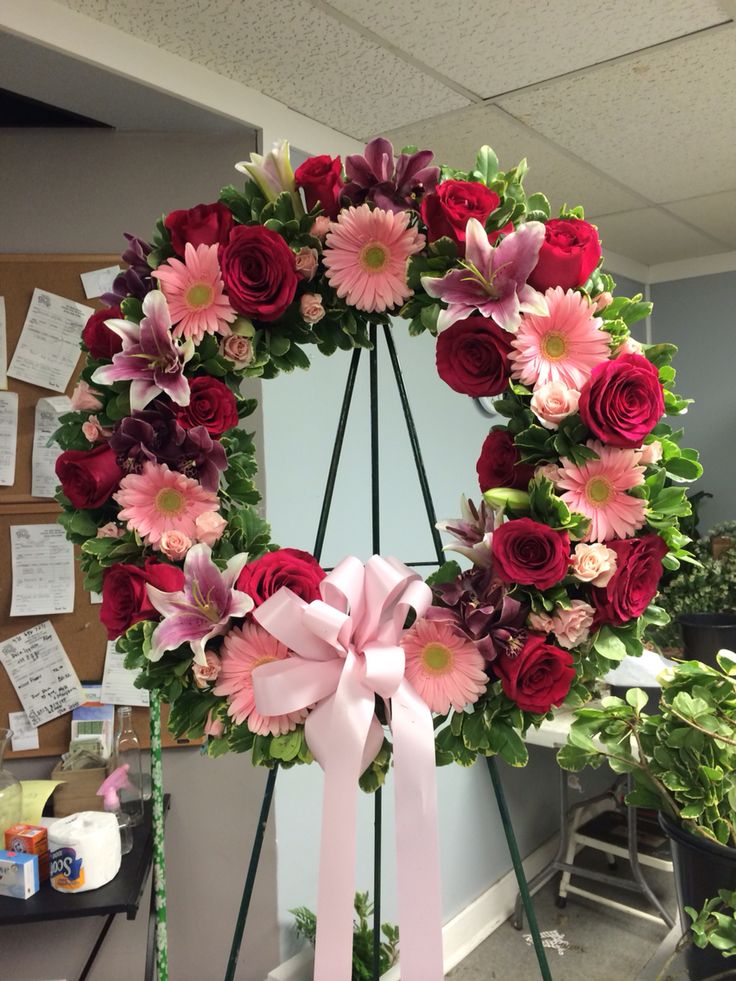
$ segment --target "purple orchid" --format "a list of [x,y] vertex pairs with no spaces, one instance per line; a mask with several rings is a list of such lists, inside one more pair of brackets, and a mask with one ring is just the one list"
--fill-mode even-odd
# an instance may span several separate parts
[[545,297],[527,284],[527,279],[537,264],[539,252],[545,237],[545,225],[539,222],[528,222],[506,236],[495,247],[491,245],[484,227],[477,219],[470,218],[466,226],[466,245],[465,258],[458,261],[462,268],[451,270],[440,278],[428,276],[422,277],[422,284],[429,295],[448,303],[448,309],[441,311],[438,318],[438,330],[443,330],[477,311],[482,315],[493,320],[504,330],[516,333],[521,321],[521,313],[535,313],[542,316],[549,314]]
[[148,584],[147,589],[150,602],[164,618],[156,627],[151,638],[151,651],[149,656],[152,661],[158,661],[166,651],[175,649],[188,642],[193,650],[195,663],[206,664],[205,645],[212,637],[223,635],[227,630],[231,618],[244,616],[254,608],[254,601],[249,595],[236,589],[234,584],[248,559],[247,554],[238,554],[229,560],[225,570],[221,571],[212,560],[210,547],[201,543],[190,548],[184,562],[185,584],[181,591],[169,593]]
[[151,274],[152,270],[148,262],[148,256],[152,250],[152,246],[141,239],[129,233],[124,234],[129,244],[121,257],[128,267],[115,277],[111,291],[103,295],[101,299],[104,304],[111,306],[118,306],[128,295],[143,300],[147,293],[156,288]]
[[451,582],[437,585],[432,589],[442,605],[430,607],[426,615],[428,619],[445,623],[458,629],[473,641],[487,662],[492,662],[501,654],[514,657],[523,646],[527,633],[524,627],[529,608],[510,596],[505,586],[493,577],[490,569],[473,569],[463,573]]
[[111,364],[99,367],[92,376],[92,382],[103,385],[109,385],[116,381],[130,380],[130,405],[132,411],[143,410],[150,401],[164,392],[178,405],[188,405],[190,396],[189,383],[184,374],[184,365],[194,353],[194,345],[190,339],[182,345],[175,343],[171,334],[171,319],[166,299],[161,291],[156,290],[147,294],[143,302],[143,318],[140,325],[128,320],[112,319],[104,323],[123,339],[123,350],[114,355]]
[[367,143],[363,154],[348,155],[345,163],[348,182],[342,193],[356,206],[368,201],[385,210],[396,212],[417,209],[423,194],[435,190],[439,177],[439,167],[429,165],[434,155],[431,150],[423,150],[411,154],[401,153],[394,165],[394,149],[392,143],[386,139],[378,137]]
[[[170,467],[198,481],[204,489],[216,493],[219,486],[220,474],[228,468],[228,462],[226,452],[219,440],[213,438],[204,426],[197,426],[187,431],[177,427],[180,440],[172,453],[172,460]],[[160,458],[166,463],[165,457]]]

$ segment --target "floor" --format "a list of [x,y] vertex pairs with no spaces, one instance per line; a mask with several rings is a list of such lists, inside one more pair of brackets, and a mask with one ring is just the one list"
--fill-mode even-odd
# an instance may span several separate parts
[[[591,902],[581,897],[570,896],[564,909],[555,906],[555,886],[553,881],[535,896],[535,907],[541,932],[556,931],[561,936],[549,938],[547,943],[558,944],[562,949],[547,949],[548,961],[554,981],[635,981],[667,933],[666,927]],[[540,974],[533,948],[524,938],[529,937],[528,926],[518,932],[508,920],[446,976],[449,981],[538,981]],[[651,887],[671,912],[675,909],[674,885],[670,874],[650,870],[646,874]],[[577,858],[578,862],[606,871],[603,855],[586,849]],[[669,981],[678,981],[686,976],[674,964],[664,976]],[[620,861],[619,872],[622,876],[628,874],[628,862]]]

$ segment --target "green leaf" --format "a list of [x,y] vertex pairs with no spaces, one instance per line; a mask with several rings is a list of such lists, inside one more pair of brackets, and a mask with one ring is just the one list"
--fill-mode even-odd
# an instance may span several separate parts
[[487,185],[491,183],[498,173],[499,167],[498,158],[490,146],[484,144],[477,153],[475,164],[475,169],[483,183]]
[[461,575],[461,567],[455,560],[446,562],[427,578],[426,582],[430,587],[447,583],[452,582]]
[[611,627],[604,625],[599,630],[595,636],[593,642],[593,646],[600,655],[609,660],[616,661],[620,661],[625,657],[627,652],[626,647],[623,641]]
[[644,708],[648,701],[648,696],[641,688],[632,688],[627,691],[626,696],[627,703],[633,707],[638,715]]
[[545,221],[549,219],[551,214],[551,207],[548,199],[542,192],[537,192],[530,195],[527,200],[527,216],[528,220],[538,220]]
[[602,757],[597,753],[592,753],[581,747],[575,746],[568,743],[559,750],[557,754],[557,762],[562,769],[577,772],[589,765],[595,766],[600,764]]

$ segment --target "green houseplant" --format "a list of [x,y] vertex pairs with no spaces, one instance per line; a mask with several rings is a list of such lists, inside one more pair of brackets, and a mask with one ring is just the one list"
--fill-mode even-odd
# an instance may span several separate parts
[[[567,743],[557,755],[563,769],[577,770],[607,762],[615,772],[632,774],[633,788],[627,797],[628,804],[659,810],[660,821],[671,842],[683,933],[691,927],[685,906],[697,911],[721,889],[736,890],[736,654],[719,652],[715,668],[697,661],[682,662],[661,677],[662,689],[658,715],[647,715],[642,711],[648,696],[640,689],[630,689],[625,698],[605,698],[599,707],[581,708],[577,713]],[[692,979],[706,978],[723,970],[720,953],[707,943],[705,948],[691,947],[688,951],[688,968]]]

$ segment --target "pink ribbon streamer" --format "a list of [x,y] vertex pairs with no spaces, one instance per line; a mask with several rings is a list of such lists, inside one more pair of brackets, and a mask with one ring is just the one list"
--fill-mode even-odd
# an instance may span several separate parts
[[389,708],[394,750],[397,869],[401,981],[443,981],[440,881],[433,722],[429,709],[404,677],[405,657],[399,642],[410,609],[420,618],[431,604],[431,591],[418,575],[396,560],[374,556],[364,565],[355,557],[347,557],[321,582],[321,599],[308,604],[285,586],[253,612],[257,621],[298,656],[262,665],[253,672],[254,695],[259,714],[278,715],[314,706],[304,726],[308,747],[325,772],[318,891],[314,981],[347,981],[351,976],[358,780],[383,745],[383,729],[375,714],[375,694],[381,696]]

